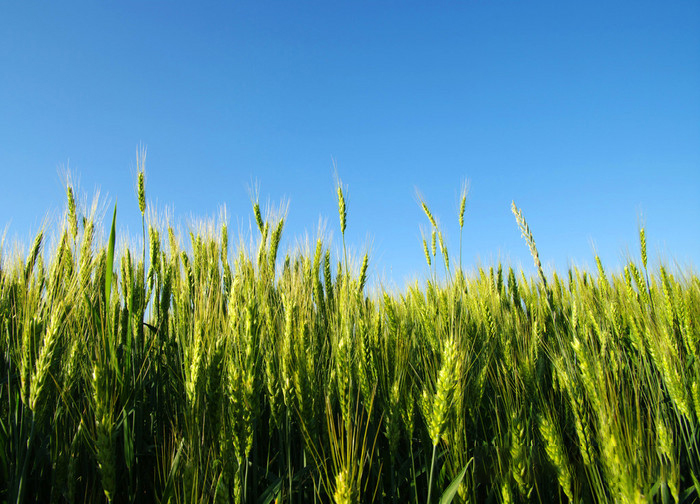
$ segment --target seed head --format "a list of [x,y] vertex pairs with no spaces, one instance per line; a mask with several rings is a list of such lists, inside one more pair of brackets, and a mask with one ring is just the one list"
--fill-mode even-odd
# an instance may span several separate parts
[[256,221],[258,228],[261,233],[263,232],[264,224],[261,213],[259,204],[257,201],[254,205],[254,213]]
[[363,290],[366,282],[367,276],[368,260],[368,256],[369,255],[365,254],[363,260],[360,273],[359,292],[361,293]]
[[140,212],[144,215],[146,206],[145,191],[145,167],[146,151],[145,147],[141,147],[137,152],[137,193]]
[[426,259],[429,267],[431,266],[431,258],[427,243],[427,242],[424,237],[423,242],[423,246]]
[[468,188],[466,182],[463,186],[461,197],[459,215],[459,221],[460,229],[462,229],[464,224],[464,216],[466,203],[466,199]]
[[138,171],[138,195],[139,209],[143,216],[145,212],[146,201],[145,198],[145,176],[143,171]]
[[344,195],[342,190],[342,186],[338,183],[337,190],[338,200],[339,218],[340,216],[341,233],[344,235],[346,227],[346,220],[347,216],[346,209],[346,205]]
[[434,228],[438,227],[434,218],[427,205],[424,201],[421,201],[421,205],[424,212],[428,218]]
[[70,185],[67,188],[68,212],[68,219],[70,231],[74,239],[77,235],[78,230],[77,221],[76,204],[73,189]]

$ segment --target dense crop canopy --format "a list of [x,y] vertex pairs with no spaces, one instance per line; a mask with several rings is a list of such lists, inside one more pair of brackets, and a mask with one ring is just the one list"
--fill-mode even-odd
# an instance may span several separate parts
[[[692,272],[647,269],[645,235],[642,229],[643,265],[629,262],[621,274],[607,275],[598,259],[596,272],[569,270],[564,276],[544,274],[532,234],[520,210],[513,206],[516,219],[537,264],[534,280],[500,264],[466,275],[449,261],[438,224],[423,201],[432,236],[423,242],[431,279],[398,293],[366,294],[369,255],[355,261],[345,254],[335,265],[328,245],[320,236],[311,255],[300,253],[278,257],[284,218],[266,216],[253,206],[260,237],[253,251],[228,249],[228,229],[193,231],[186,245],[174,230],[146,221],[143,171],[139,172],[138,199],[146,244],[139,251],[125,248],[115,255],[114,234],[102,248],[92,216],[81,216],[69,186],[67,217],[54,250],[47,250],[42,232],[26,257],[0,255],[0,502],[337,502],[589,502],[693,501],[700,498],[700,279]],[[337,185],[343,240],[347,213],[342,184]],[[443,255],[444,280],[437,281],[437,252]],[[464,220],[464,197],[459,214],[460,231]]]

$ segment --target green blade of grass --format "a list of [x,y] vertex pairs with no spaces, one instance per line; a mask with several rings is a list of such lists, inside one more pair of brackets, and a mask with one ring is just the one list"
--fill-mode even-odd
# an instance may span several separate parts
[[[107,251],[105,279],[105,306],[106,320],[110,320],[109,312],[110,310],[110,299],[113,269],[116,227],[117,203],[115,203]],[[114,337],[111,324],[107,323],[106,329],[111,359],[116,372],[118,369],[115,351]]]
[[105,301],[107,313],[109,309],[109,303],[113,271],[113,266],[115,242],[115,236],[116,232],[115,230],[117,210],[117,204],[115,204],[108,245],[106,263],[105,288]]
[[455,496],[462,481],[470,464],[473,459],[469,460],[463,469],[457,476],[450,484],[442,495],[439,500],[439,504],[450,504]]
[[165,486],[159,502],[163,504],[169,503],[174,492],[175,479],[179,466],[184,446],[185,446],[185,439],[183,438],[180,442],[177,450],[171,464],[170,470],[168,474]]

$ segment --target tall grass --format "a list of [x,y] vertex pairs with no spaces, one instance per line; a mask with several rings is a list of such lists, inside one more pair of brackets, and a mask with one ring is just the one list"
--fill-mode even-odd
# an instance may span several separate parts
[[[410,285],[402,292],[366,293],[369,256],[349,258],[344,240],[349,215],[342,184],[337,187],[343,256],[334,260],[330,243],[319,237],[313,250],[279,255],[285,215],[264,214],[256,201],[252,209],[258,232],[254,247],[229,248],[228,226],[192,228],[186,243],[172,227],[147,219],[142,153],[139,158],[137,200],[142,219],[143,247],[115,253],[116,205],[107,242],[103,243],[93,211],[79,208],[69,184],[65,217],[51,249],[46,246],[47,229],[38,233],[27,256],[0,250],[0,502],[80,502],[294,502],[690,502],[700,500],[700,279],[692,272],[647,265],[645,230],[640,230],[641,264],[630,260],[621,274],[607,274],[596,256],[597,269],[545,276],[533,236],[522,211],[513,204],[514,215],[538,270],[534,279],[499,263],[466,276],[460,265],[450,261],[439,223],[422,200],[431,231],[422,244],[430,270],[427,281]],[[461,237],[467,192],[463,193],[458,214]],[[446,273],[440,281],[435,268],[439,252]]]

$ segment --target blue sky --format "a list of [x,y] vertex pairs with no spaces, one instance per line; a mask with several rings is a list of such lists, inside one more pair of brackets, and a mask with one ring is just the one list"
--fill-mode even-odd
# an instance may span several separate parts
[[185,230],[189,217],[212,217],[226,204],[231,229],[247,232],[251,216],[250,187],[257,183],[262,202],[290,201],[284,246],[291,247],[307,232],[313,239],[320,219],[339,246],[334,164],[348,191],[348,244],[359,253],[370,247],[372,277],[399,287],[428,273],[422,249],[421,226],[430,232],[415,195],[418,189],[445,230],[453,261],[459,253],[458,197],[464,179],[470,183],[465,222],[463,260],[466,269],[500,260],[532,270],[532,261],[509,208],[512,199],[523,209],[547,269],[592,265],[594,247],[608,270],[617,271],[628,253],[638,258],[638,227],[646,224],[651,259],[697,268],[700,255],[700,2],[573,2],[385,2],[164,2],[135,2],[3,2],[0,8],[0,83],[0,230],[9,222],[6,240],[29,241],[47,214],[57,216],[64,207],[63,174],[69,168],[89,196],[98,188],[107,203],[119,202],[118,224],[121,236],[138,234],[141,221],[134,193],[137,146],[147,146],[147,197],[161,212],[168,206]]

